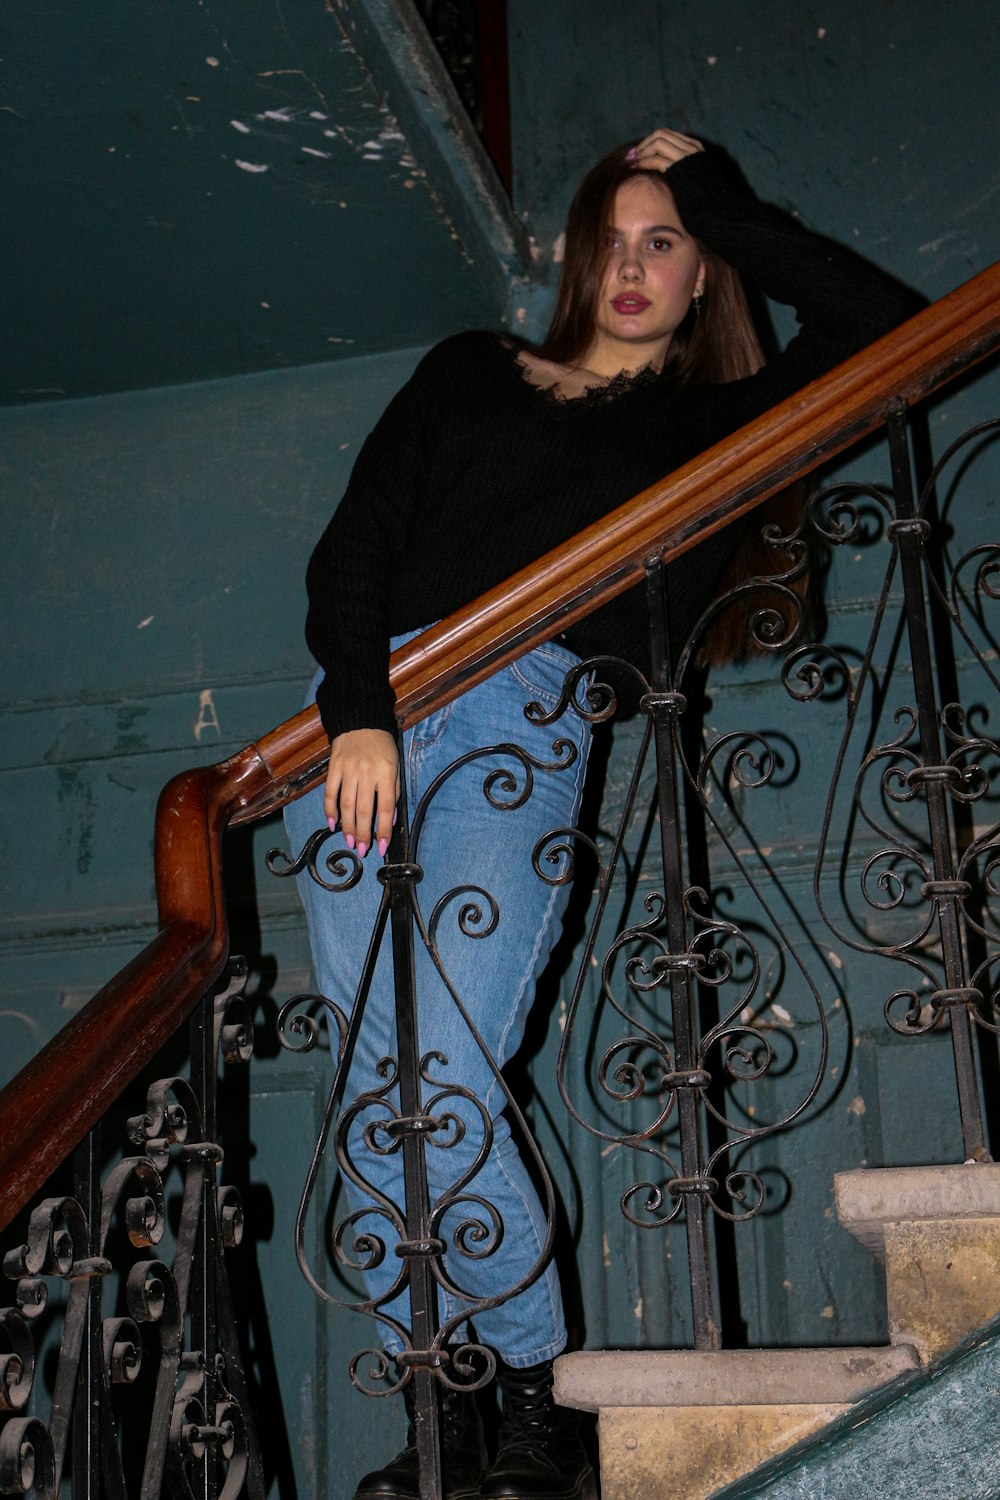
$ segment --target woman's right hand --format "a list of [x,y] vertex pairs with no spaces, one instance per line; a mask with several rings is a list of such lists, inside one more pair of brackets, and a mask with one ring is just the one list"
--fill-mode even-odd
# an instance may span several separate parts
[[385,856],[395,819],[395,808],[400,792],[398,751],[394,737],[383,729],[361,729],[343,733],[332,740],[323,807],[331,830],[339,819],[346,843],[363,858],[373,843],[377,844],[380,855]]
[[704,150],[702,142],[672,129],[660,128],[653,131],[637,144],[628,155],[637,170],[666,172],[672,166],[687,156],[695,154]]

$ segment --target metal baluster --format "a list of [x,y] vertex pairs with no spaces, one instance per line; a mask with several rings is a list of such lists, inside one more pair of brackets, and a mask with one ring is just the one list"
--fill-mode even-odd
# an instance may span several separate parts
[[[217,1394],[215,1368],[217,1341],[215,1293],[215,1267],[221,1251],[217,1241],[215,1160],[203,1156],[201,1162],[201,1205],[192,1272],[190,1305],[192,1349],[201,1352],[204,1364],[203,1406],[206,1426],[213,1425]],[[192,1014],[190,1025],[191,1082],[201,1113],[204,1143],[214,1142],[216,1133],[216,1110],[217,1060],[215,1052],[214,996],[210,991]],[[214,1446],[208,1441],[198,1469],[198,1493],[201,1500],[215,1500],[218,1488]]]
[[[428,1124],[422,1112],[419,1039],[413,934],[412,891],[423,875],[419,865],[410,862],[406,792],[403,784],[387,864],[378,871],[378,878],[389,890],[396,1021],[405,1204],[406,1241],[396,1248],[406,1258],[409,1274],[416,1446],[419,1464],[421,1500],[438,1500],[443,1492],[436,1380],[432,1366],[438,1359],[430,1353],[436,1326],[436,1291],[428,1257],[442,1253],[443,1245],[429,1236],[429,1198],[424,1138]],[[405,759],[400,746],[401,783],[405,781]]]
[[658,554],[646,561],[646,592],[649,621],[653,689],[642,701],[654,724],[657,794],[669,956],[659,961],[669,981],[674,1043],[674,1076],[670,1083],[677,1091],[683,1180],[671,1185],[672,1191],[684,1194],[695,1349],[718,1349],[721,1343],[708,1232],[708,1197],[712,1185],[705,1177],[700,1102],[701,1090],[707,1080],[698,1066],[698,1005],[693,974],[696,956],[688,951],[688,926],[685,908],[684,852],[681,833],[679,720],[687,705],[683,695],[670,689],[671,668],[664,567]]
[[[101,1377],[102,1345],[102,1278],[93,1275],[87,1287],[87,1305],[77,1374],[72,1423],[72,1500],[92,1500],[101,1493],[101,1399],[103,1382]],[[101,1202],[100,1150],[101,1129],[98,1124],[76,1148],[73,1160],[73,1195],[83,1209],[88,1227],[89,1255],[95,1258],[100,1252]]]
[[917,515],[907,437],[907,406],[900,398],[890,404],[887,421],[897,518],[888,528],[899,552],[923,765],[908,774],[910,782],[920,784],[925,796],[935,878],[923,888],[922,894],[936,901],[947,989],[935,998],[949,1009],[965,1160],[990,1160],[985,1142],[970,1009],[977,997],[969,988],[958,906],[964,886],[956,880],[956,863],[946,790],[949,768],[944,765],[939,728],[940,717],[935,685],[922,568],[922,549],[930,524]]

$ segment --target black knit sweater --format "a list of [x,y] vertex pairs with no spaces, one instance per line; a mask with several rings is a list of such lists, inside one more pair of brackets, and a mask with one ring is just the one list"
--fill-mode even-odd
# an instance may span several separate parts
[[[914,298],[869,265],[756,200],[718,152],[707,151],[684,158],[665,174],[685,227],[768,297],[794,307],[802,327],[783,353],[751,378],[674,390],[667,378],[639,378],[562,402],[526,381],[512,342],[485,331],[460,334],[431,349],[362,446],[347,491],[309,561],[307,641],[326,674],[317,699],[328,735],[364,727],[394,730],[394,699],[388,683],[389,638],[443,618],[698,454],[897,324],[918,308]],[[680,641],[709,602],[742,531],[737,524],[688,552],[669,567],[672,634]],[[567,643],[582,656],[603,652],[645,662],[646,622],[640,591],[634,589],[567,630]]]

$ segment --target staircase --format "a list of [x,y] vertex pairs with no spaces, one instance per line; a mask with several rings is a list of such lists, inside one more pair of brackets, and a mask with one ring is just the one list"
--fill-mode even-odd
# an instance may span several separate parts
[[[963,1422],[974,1385],[939,1395],[925,1388],[944,1373],[969,1380],[965,1370],[981,1366],[995,1385],[1000,1367],[997,1330],[988,1331],[1000,1308],[1000,1167],[978,1163],[944,1168],[908,1168],[845,1172],[835,1178],[839,1223],[885,1265],[890,1335],[888,1347],[570,1354],[557,1361],[557,1394],[562,1403],[598,1413],[603,1500],[684,1495],[692,1500],[715,1495],[843,1495],[847,1490],[842,1466],[839,1489],[820,1487],[817,1459],[882,1413],[913,1404],[914,1392],[921,1392],[922,1425]],[[876,1484],[869,1443],[855,1440],[853,1458],[837,1457],[855,1482],[865,1479],[880,1497],[912,1495],[914,1487],[933,1495],[995,1496],[1000,1465],[985,1437],[978,1442],[976,1463],[963,1465],[961,1488],[950,1468],[943,1489],[929,1477],[926,1443],[915,1471],[896,1432]],[[770,1483],[762,1472],[744,1487],[735,1482],[763,1465],[782,1477]],[[780,1466],[769,1462],[794,1447]]]
[[[156,816],[156,873],[161,930],[146,950],[103,988],[0,1094],[0,1212],[5,1227],[21,1216],[4,1264],[17,1304],[0,1315],[12,1352],[0,1357],[0,1489],[49,1494],[71,1472],[74,1492],[126,1491],[126,1451],[133,1439],[120,1399],[156,1346],[141,1492],[265,1494],[265,1469],[254,1434],[246,1357],[235,1336],[225,1254],[239,1245],[243,1213],[234,1191],[219,1184],[227,1111],[218,1103],[217,1068],[239,1069],[252,1050],[252,1029],[241,993],[245,972],[230,956],[221,853],[224,830],[257,821],[321,780],[327,747],[315,710],[307,710],[226,761],[178,776],[164,790]],[[907,752],[909,770],[901,801],[930,809],[933,867],[921,895],[932,907],[931,945],[945,980],[921,993],[900,988],[885,1009],[889,1025],[915,1038],[951,1026],[962,1123],[961,1166],[843,1173],[835,1186],[839,1222],[886,1264],[890,1344],[886,1349],[719,1349],[711,1279],[692,1277],[694,1350],[569,1354],[558,1365],[559,1399],[599,1414],[603,1494],[608,1496],[713,1495],[761,1464],[757,1485],[791,1483],[834,1444],[841,1454],[856,1421],[877,1425],[902,1399],[990,1362],[993,1341],[974,1332],[1000,1309],[1000,1189],[987,1153],[973,1050],[974,1033],[990,1030],[992,930],[979,923],[971,957],[956,938],[972,879],[965,854],[932,814],[945,784],[976,794],[970,746],[991,747],[987,735],[961,737],[962,720],[938,702],[930,716],[947,743]],[[1000,266],[992,268],[758,421],[396,653],[391,675],[404,728],[637,581],[655,593],[663,563],[888,422],[898,498],[907,487],[906,421],[913,405],[987,356],[1000,342]],[[158,1076],[124,1126],[132,1149],[108,1174],[100,1142],[101,1121],[185,1025],[190,1026],[191,1074]],[[664,1201],[685,1208],[686,1223],[711,1224],[707,1202],[720,1187],[704,1137],[721,1122],[698,1115],[682,1150],[693,1153],[697,1170],[674,1175]],[[907,623],[918,636],[925,607],[919,560],[927,525],[914,508],[894,510],[889,536],[901,558]],[[66,1291],[50,1410],[44,1414],[31,1327],[50,1323],[49,1286]],[[712,1083],[701,1062],[679,1058],[669,1087],[688,1091],[704,1114]],[[792,647],[787,668],[803,702],[819,694],[816,664]],[[322,1028],[302,1009],[288,1023],[291,1046],[320,1046]],[[995,549],[982,548],[976,598],[995,598]],[[995,874],[995,822],[974,829],[973,846]],[[424,1347],[414,1360],[428,1403],[439,1354]],[[333,1301],[323,1275],[310,1271],[301,1220],[296,1233],[305,1271],[320,1296]],[[128,1283],[127,1310],[112,1313],[115,1254]],[[636,1128],[614,1137],[614,1146],[647,1144],[653,1133]],[[164,1183],[174,1167],[181,1196],[171,1218]],[[880,917],[894,910],[896,886],[885,876]],[[736,1204],[748,1191],[731,1170],[724,1186]],[[868,933],[869,951],[889,952],[883,935]],[[69,1162],[72,1181],[46,1185]],[[753,1123],[742,1124],[736,1142],[755,1138]],[[321,1166],[328,1119],[314,1160]]]

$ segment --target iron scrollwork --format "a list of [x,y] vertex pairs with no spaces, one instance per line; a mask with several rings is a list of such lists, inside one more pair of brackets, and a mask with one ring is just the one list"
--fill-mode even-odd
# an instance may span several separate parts
[[[889,1025],[909,1036],[952,1025],[1000,1031],[996,905],[1000,890],[1000,824],[986,811],[996,796],[997,741],[987,715],[946,700],[933,709],[934,754],[929,753],[926,679],[896,708],[891,734],[871,734],[857,767],[845,826],[834,828],[850,747],[869,691],[883,715],[890,690],[875,665],[875,641],[893,628],[897,564],[904,559],[903,620],[912,631],[915,680],[926,600],[914,590],[913,558],[920,560],[926,592],[996,690],[995,658],[974,639],[1000,595],[1000,547],[978,543],[963,553],[945,579],[929,562],[931,497],[949,463],[990,424],[954,444],[929,479],[917,504],[909,504],[896,435],[893,489],[842,481],[816,497],[797,532],[764,531],[776,566],[717,597],[673,658],[666,631],[668,575],[657,557],[646,566],[653,674],[609,657],[595,657],[568,670],[555,703],[527,702],[526,724],[556,735],[571,715],[597,726],[615,720],[624,688],[646,716],[613,830],[601,832],[556,825],[536,841],[530,855],[538,879],[553,888],[571,883],[583,858],[596,869],[596,885],[576,973],[569,981],[556,1077],[571,1120],[600,1141],[635,1153],[644,1164],[620,1194],[624,1218],[644,1231],[686,1225],[695,1344],[714,1348],[719,1342],[708,1227],[712,1218],[738,1225],[762,1214],[767,1195],[753,1154],[762,1140],[801,1121],[818,1099],[828,1063],[829,1024],[819,985],[741,840],[748,807],[779,788],[798,752],[789,725],[688,732],[706,634],[726,609],[740,609],[753,651],[780,664],[777,677],[793,706],[840,705],[847,721],[815,839],[814,891],[822,918],[848,948],[908,964],[916,977],[884,999]],[[385,1291],[355,1303],[380,1321],[404,1348],[395,1366],[376,1348],[356,1356],[351,1375],[360,1385],[363,1359],[383,1390],[397,1390],[421,1367],[445,1380],[460,1316],[434,1323],[435,1288],[454,1295],[474,1321],[477,1301],[453,1266],[495,1253],[504,1228],[474,1183],[493,1141],[490,1110],[439,1072],[444,1053],[385,1058],[378,1085],[346,1102],[344,1088],[394,890],[453,1001],[456,1019],[483,1045],[441,957],[440,925],[449,919],[470,942],[497,932],[498,905],[486,885],[469,882],[445,893],[426,920],[419,901],[421,832],[434,796],[463,765],[489,764],[480,790],[493,807],[521,807],[531,799],[538,776],[561,774],[573,763],[572,736],[565,733],[542,762],[514,743],[484,747],[457,760],[421,798],[408,833],[404,823],[382,872],[385,893],[351,1013],[327,997],[299,997],[282,1016],[289,1045],[316,1045],[322,1008],[335,1035],[336,1069],[296,1231],[306,1278],[326,1301],[337,1301],[306,1262],[303,1225],[328,1142],[345,1177],[368,1194],[369,1208],[349,1214],[332,1237],[335,1255],[361,1269],[401,1258]],[[881,534],[893,547],[865,653],[804,639],[803,577],[817,548],[870,547]],[[475,1131],[468,1166],[419,1205],[391,1202],[365,1174],[348,1139],[359,1124],[367,1153],[442,1154]],[[603,928],[631,857],[627,839],[638,823],[659,835],[658,873],[635,915],[608,938]],[[322,866],[317,857],[334,835],[321,829],[294,859],[274,853],[275,874],[305,871],[330,892],[353,885],[358,862],[336,846]],[[427,1274],[431,1334],[423,1340],[396,1318],[393,1305],[418,1265]],[[851,860],[870,924],[864,935],[831,909],[825,896],[830,874],[843,892]],[[683,823],[694,808],[711,836],[710,869],[694,871]],[[713,880],[717,854],[735,874],[742,910],[725,913]],[[790,1010],[776,1003],[763,935],[781,959]],[[961,838],[941,811],[948,806],[980,816]],[[778,1039],[795,1024],[796,1069],[781,1066]],[[569,1058],[597,1049],[583,1087]],[[966,1126],[966,1156],[982,1155],[982,1132]],[[959,1057],[963,1120],[975,1100]],[[397,1102],[403,1077],[412,1079],[412,1108]],[[552,1189],[536,1157],[545,1190],[551,1246]],[[871,932],[901,920],[909,925],[889,938]],[[930,819],[924,832],[913,832],[913,812]],[[588,1010],[591,973],[597,990],[594,1014]]]
[[[555,1208],[549,1173],[501,1071],[482,1038],[445,961],[441,936],[446,923],[465,941],[484,941],[496,933],[501,913],[495,896],[483,886],[465,882],[443,892],[426,916],[419,897],[421,840],[429,811],[446,786],[464,768],[482,765],[481,794],[492,809],[513,813],[530,800],[538,775],[557,775],[573,766],[578,752],[570,741],[556,738],[546,759],[510,742],[484,746],[460,756],[430,782],[408,822],[404,817],[377,878],[384,889],[350,1015],[329,995],[300,995],[287,1002],[279,1017],[279,1035],[290,1050],[317,1046],[323,1031],[318,1016],[325,1013],[334,1041],[334,1071],[324,1116],[303,1191],[295,1231],[296,1254],[305,1280],[323,1301],[369,1313],[400,1351],[392,1359],[375,1346],[357,1352],[349,1365],[352,1383],[370,1395],[391,1395],[408,1384],[418,1369],[429,1371],[439,1384],[466,1389],[480,1389],[494,1374],[493,1351],[462,1337],[465,1323],[525,1289],[542,1273],[551,1253]],[[543,1195],[547,1231],[537,1257],[500,1291],[487,1296],[468,1284],[461,1268],[490,1260],[504,1241],[505,1227],[499,1208],[476,1188],[476,1180],[494,1146],[494,1119],[483,1100],[460,1081],[439,1075],[449,1056],[438,1048],[386,1057],[378,1065],[379,1082],[351,1099],[344,1094],[382,943],[387,939],[391,901],[395,892],[451,1001],[456,1022],[472,1040],[531,1158]],[[346,1272],[370,1273],[398,1258],[398,1267],[377,1292],[355,1297],[331,1291],[311,1263],[306,1247],[306,1228],[327,1147],[331,1147],[341,1176],[365,1200],[340,1218],[329,1239],[335,1259]],[[412,1150],[443,1160],[463,1146],[463,1160],[450,1179],[441,1167],[419,1201],[394,1202],[371,1177],[367,1162]],[[333,835],[323,828],[310,836],[294,859],[279,849],[268,852],[269,869],[279,877],[302,873],[334,897],[355,885],[353,866],[347,880],[336,879],[351,851],[335,847],[321,867],[317,856]],[[458,1310],[441,1317],[424,1305],[425,1333],[417,1334],[418,1274],[427,1276],[424,1304],[443,1293]],[[395,1304],[405,1290],[411,1299],[410,1322],[406,1322]],[[414,1047],[419,1013],[410,1013]],[[410,1106],[404,1104],[405,1079],[411,1086]]]
[[[812,522],[832,546],[855,545],[863,528],[857,497],[868,496],[891,549],[864,653],[855,667],[815,647],[801,648],[790,662],[785,686],[802,703],[829,697],[835,674],[846,713],[815,857],[814,889],[819,910],[841,943],[861,954],[892,960],[912,976],[893,987],[882,1002],[886,1021],[897,1035],[916,1038],[948,1026],[952,1034],[965,1160],[988,1160],[973,1050],[973,1032],[1000,1032],[1000,923],[997,910],[1000,828],[996,813],[1000,748],[996,734],[986,732],[992,713],[986,705],[975,711],[983,729],[970,728],[970,711],[942,692],[942,680],[955,673],[955,642],[960,643],[964,679],[979,673],[993,705],[997,689],[995,621],[990,629],[990,609],[999,598],[1000,544],[977,542],[950,564],[934,506],[952,466],[960,472],[1000,434],[1000,421],[982,423],[952,442],[916,496],[907,448],[906,410],[899,404],[889,417],[893,491],[838,487],[817,497]],[[879,682],[879,652],[891,661],[906,641],[909,649],[905,672],[898,667],[886,683]],[[888,693],[905,681],[908,697],[892,706]],[[860,911],[849,900],[853,860]],[[831,905],[831,892],[840,894],[840,909]],[[865,730],[866,712],[876,727]]]
[[[769,1072],[776,1054],[766,1032],[751,1019],[761,1002],[761,958],[745,927],[713,914],[705,889],[683,878],[683,854],[677,837],[660,849],[666,878],[646,900],[646,918],[617,934],[601,960],[602,998],[623,1023],[625,1034],[605,1049],[596,1069],[599,1093],[614,1107],[653,1099],[652,1117],[636,1130],[588,1120],[571,1096],[565,1062],[586,1022],[580,1017],[585,978],[595,960],[599,931],[654,747],[657,803],[664,828],[683,785],[713,821],[708,783],[719,761],[731,753],[744,789],[768,783],[774,753],[763,739],[734,750],[729,736],[705,748],[698,764],[688,764],[677,730],[700,637],[720,611],[764,588],[767,597],[749,612],[750,630],[758,648],[774,654],[794,641],[800,603],[795,585],[805,566],[805,545],[772,529],[767,538],[783,566],[769,578],[741,584],[706,612],[670,678],[650,681],[629,663],[597,657],[567,671],[557,701],[548,706],[529,700],[523,714],[535,730],[552,731],[571,714],[594,726],[615,717],[623,680],[642,700],[648,723],[611,847],[578,827],[554,827],[535,843],[531,856],[537,877],[551,887],[569,884],[585,851],[599,872],[594,915],[568,1007],[558,1067],[559,1085],[572,1118],[601,1139],[630,1147],[656,1166],[623,1193],[622,1211],[636,1227],[663,1227],[684,1214],[696,1224],[695,1255],[705,1262],[705,1215],[739,1221],[759,1214],[765,1199],[763,1179],[742,1160],[747,1147],[797,1118],[816,1096],[826,1063],[826,1020],[818,994],[796,955],[803,987],[815,1008],[821,1038],[816,1067],[798,1102],[767,1124],[725,1110],[725,1088],[744,1090]],[[383,1059],[379,1086],[345,1103],[344,1087],[388,917],[390,886],[403,888],[407,912],[453,1002],[457,1021],[471,1032],[505,1098],[506,1112],[523,1121],[442,960],[438,930],[448,908],[456,909],[458,929],[472,941],[496,931],[498,904],[486,888],[470,884],[447,891],[426,921],[418,898],[420,842],[426,816],[442,786],[466,765],[488,764],[481,793],[493,807],[514,809],[531,799],[537,775],[558,775],[575,763],[574,739],[568,733],[553,741],[551,757],[543,762],[515,743],[487,746],[460,757],[428,787],[379,876],[386,888],[350,1018],[330,997],[297,997],[282,1013],[281,1030],[318,1037],[317,1022],[303,1013],[322,1004],[337,1025],[338,1059],[324,1121],[305,1186],[295,1238],[301,1267],[312,1288],[327,1302],[341,1301],[323,1285],[306,1257],[304,1227],[326,1145],[331,1141],[341,1176],[366,1194],[367,1207],[350,1212],[333,1231],[333,1250],[342,1265],[372,1271],[397,1253],[402,1265],[379,1294],[351,1302],[377,1318],[404,1352],[401,1376],[378,1350],[363,1351],[351,1364],[356,1385],[363,1357],[385,1392],[407,1383],[407,1361],[424,1360],[443,1371],[447,1345],[461,1323],[502,1298],[477,1299],[450,1265],[494,1254],[504,1232],[495,1208],[475,1192],[475,1177],[492,1146],[491,1113],[461,1085],[436,1086],[434,1052],[416,1059],[423,1102],[409,1114],[395,1100],[405,1066],[400,1056]],[[423,1236],[413,1234],[414,1205],[393,1203],[364,1172],[350,1141],[353,1128],[364,1118],[363,1143],[370,1156],[399,1151],[409,1137],[428,1154],[458,1144],[473,1117],[479,1134],[467,1168],[425,1208]],[[391,1310],[416,1264],[427,1267],[434,1285],[462,1301],[463,1312],[443,1320],[425,1351]],[[316,857],[331,835],[319,829],[294,858],[275,850],[268,857],[274,874],[307,873],[329,892],[342,882],[325,878]],[[718,1340],[709,1277],[692,1272],[697,1340],[710,1346]],[[511,1298],[539,1274],[552,1242],[553,1194],[542,1160],[526,1134],[547,1198],[548,1240],[531,1273],[501,1294]],[[650,608],[654,617],[664,613],[662,568],[651,567]],[[459,1205],[465,1214],[446,1251],[444,1222]],[[716,1018],[702,1029],[696,1011],[709,996]],[[704,1147],[705,1116],[716,1126],[711,1150]],[[446,1107],[459,1098],[471,1113],[466,1119]],[[667,1145],[666,1136],[679,1124],[680,1148]],[[337,849],[325,869],[339,874]],[[759,892],[758,905],[780,931]]]
[[[187,1500],[204,1491],[206,1465],[220,1500],[244,1493],[262,1500],[263,1489],[222,1253],[242,1237],[242,1210],[234,1188],[216,1184],[222,1149],[204,1130],[216,1080],[161,1077],[148,1088],[144,1110],[128,1120],[126,1130],[133,1153],[119,1160],[101,1184],[92,1166],[94,1155],[84,1151],[76,1193],[45,1198],[30,1214],[24,1241],[4,1256],[4,1275],[15,1284],[16,1306],[0,1311],[0,1326],[8,1349],[0,1358],[0,1493],[55,1496],[67,1465],[74,1424],[86,1426],[97,1413],[98,1439],[91,1456],[107,1493],[165,1494]],[[234,958],[226,988],[205,1001],[194,1027],[204,1029],[211,1055],[222,1063],[246,1063],[252,1051],[253,1031],[242,992],[247,966]],[[139,1473],[126,1462],[115,1417],[115,1389],[143,1385],[148,1395],[149,1424]],[[35,1393],[38,1360],[33,1329],[64,1303],[49,1417],[25,1415]],[[182,1181],[181,1212],[171,1252],[165,1210],[165,1183],[175,1171]],[[204,1289],[199,1301],[215,1310],[214,1326],[209,1329],[191,1301],[194,1277]],[[186,1329],[189,1316],[198,1347],[190,1347]],[[49,1295],[56,1284],[65,1288],[62,1299]]]
[[[606,855],[599,859],[597,894],[567,1010],[557,1069],[561,1094],[572,1120],[611,1147],[625,1147],[645,1158],[650,1168],[622,1192],[621,1211],[636,1228],[660,1230],[679,1220],[686,1220],[695,1344],[715,1348],[719,1340],[707,1236],[707,1215],[736,1222],[756,1218],[767,1199],[763,1177],[746,1163],[746,1153],[764,1137],[793,1124],[816,1098],[827,1064],[827,1021],[818,990],[717,812],[711,792],[720,769],[747,794],[769,784],[778,756],[765,736],[749,730],[703,738],[694,754],[681,731],[701,642],[714,619],[735,604],[745,611],[756,650],[774,655],[794,645],[802,606],[795,585],[806,563],[803,542],[771,528],[765,537],[785,563],[775,575],[745,581],[712,603],[671,666],[665,635],[665,581],[658,559],[648,565],[647,593],[657,678],[650,682],[630,664],[608,658],[589,661],[578,670],[592,675],[591,697],[602,717],[612,717],[617,695],[605,678],[631,679],[648,719]],[[686,851],[680,829],[681,804],[696,807],[743,877],[740,890],[789,956],[818,1026],[815,1065],[794,1102],[769,1122],[736,1098],[772,1071],[776,1055],[767,1030],[755,1020],[764,1007],[761,954],[746,925],[716,914],[707,890],[685,874]],[[636,820],[649,761],[659,845],[659,878],[643,900],[644,917],[623,926],[598,957],[616,871],[623,861],[627,835]],[[617,1019],[621,1033],[598,1050],[592,1108],[573,1098],[573,1047],[587,1047],[595,1024],[584,1008],[587,977],[596,964],[600,974],[598,1008]],[[563,832],[566,842],[587,844],[584,834]],[[576,694],[569,690],[558,710],[573,709]]]

